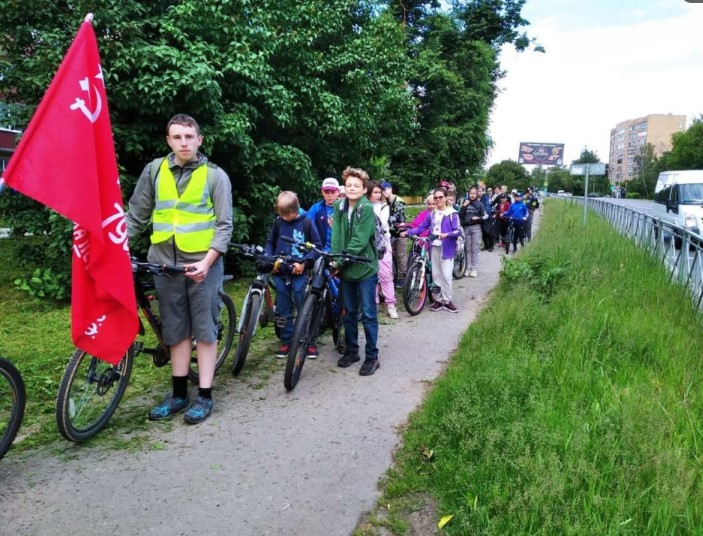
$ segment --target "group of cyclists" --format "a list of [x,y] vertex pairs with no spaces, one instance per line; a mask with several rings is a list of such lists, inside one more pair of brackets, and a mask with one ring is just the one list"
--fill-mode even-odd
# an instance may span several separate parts
[[[271,272],[276,291],[276,314],[280,343],[276,357],[288,357],[295,310],[299,309],[305,292],[308,271],[315,259],[315,251],[298,245],[310,242],[323,251],[348,254],[369,259],[363,263],[332,262],[331,268],[339,279],[339,289],[344,305],[344,352],[337,365],[346,368],[359,361],[358,324],[362,324],[365,335],[364,360],[358,373],[365,377],[378,371],[378,305],[381,299],[391,320],[398,318],[394,288],[403,287],[408,265],[408,236],[426,236],[432,262],[432,279],[438,288],[430,311],[459,311],[452,301],[453,262],[463,236],[467,262],[465,276],[477,277],[480,246],[492,252],[496,240],[507,241],[506,221],[515,221],[514,246],[531,237],[531,218],[539,203],[529,188],[526,196],[503,187],[487,188],[481,183],[470,187],[460,200],[452,184],[443,182],[426,198],[426,208],[411,222],[407,222],[404,201],[394,193],[391,183],[371,181],[365,170],[347,167],[342,174],[342,183],[332,176],[321,181],[322,199],[304,212],[294,191],[280,192],[276,204],[276,216],[265,245],[266,255],[284,255],[291,262],[256,267]],[[232,231],[231,185],[227,174],[198,151],[203,141],[198,124],[192,117],[179,113],[167,123],[166,141],[173,152],[148,164],[139,178],[125,218],[130,239],[152,225],[148,261],[185,266],[182,275],[157,281],[164,342],[171,349],[172,391],[148,413],[151,420],[163,420],[183,411],[186,424],[202,423],[213,411],[212,387],[215,367],[218,310],[223,268],[222,257],[227,251]],[[187,386],[193,340],[197,341],[199,384],[196,400],[191,404]],[[319,355],[314,337],[306,347],[307,358],[314,359]]]

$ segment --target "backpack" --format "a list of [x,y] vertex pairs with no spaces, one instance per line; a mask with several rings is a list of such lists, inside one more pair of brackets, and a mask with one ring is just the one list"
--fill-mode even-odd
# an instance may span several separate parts
[[[372,242],[378,254],[379,258],[381,258],[385,255],[387,248],[386,239],[381,220],[374,211],[374,216],[375,230]],[[346,198],[340,202],[339,208],[342,213],[345,213],[347,209],[346,204]],[[361,218],[361,207],[357,205],[355,212],[357,218],[357,222],[360,222]]]
[[[280,232],[281,223],[281,219],[277,216],[274,220],[272,230],[273,228],[272,235],[274,247],[278,240]],[[303,231],[306,242],[311,240],[311,232],[312,222],[309,218],[305,217],[303,221]]]

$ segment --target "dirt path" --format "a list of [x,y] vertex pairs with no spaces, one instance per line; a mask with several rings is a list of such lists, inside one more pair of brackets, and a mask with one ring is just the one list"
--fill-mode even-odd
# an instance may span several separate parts
[[363,513],[373,507],[377,498],[377,483],[391,464],[391,456],[399,440],[398,430],[422,400],[429,382],[437,376],[498,279],[501,255],[497,252],[481,254],[480,278],[455,281],[454,292],[459,314],[425,311],[412,318],[399,305],[400,319],[391,323],[385,316],[379,335],[381,369],[372,377],[359,377],[357,364],[345,370],[336,366],[337,355],[329,345],[320,347],[320,359],[307,362],[300,382],[292,393],[285,393],[281,378],[274,378],[263,390],[241,389],[238,381],[230,381],[216,393],[217,411],[202,425],[189,427],[176,420],[170,432],[156,426],[152,434],[165,448],[138,452],[102,452],[97,449],[59,443],[59,448],[69,450],[76,457],[56,456],[47,448],[42,454],[5,459],[0,465],[0,534],[22,535],[95,534],[116,535],[298,535],[313,536],[350,535]]

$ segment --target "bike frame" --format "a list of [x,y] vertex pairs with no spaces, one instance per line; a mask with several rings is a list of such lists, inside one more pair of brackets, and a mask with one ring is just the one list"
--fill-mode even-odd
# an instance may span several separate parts
[[271,273],[259,273],[251,282],[244,300],[237,331],[238,334],[245,328],[244,324],[250,306],[252,302],[251,296],[259,295],[263,298],[259,302],[258,311],[253,311],[258,321],[251,336],[255,336],[259,325],[261,325],[262,309],[266,307],[264,314],[267,320],[273,319],[275,315],[274,312],[273,302],[270,291]]

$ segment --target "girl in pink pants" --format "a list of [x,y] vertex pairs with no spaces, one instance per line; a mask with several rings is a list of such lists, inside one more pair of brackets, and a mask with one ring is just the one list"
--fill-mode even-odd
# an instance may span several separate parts
[[[386,250],[383,258],[379,258],[378,265],[378,277],[380,286],[387,308],[388,314],[391,319],[397,319],[398,315],[396,307],[396,300],[394,290],[392,263],[392,252],[390,242],[389,221],[389,215],[390,211],[387,202],[383,199],[381,186],[377,183],[373,181],[368,181],[367,196],[372,203],[375,212],[381,222],[386,238]],[[377,287],[376,301],[378,304],[379,298],[378,289]]]

